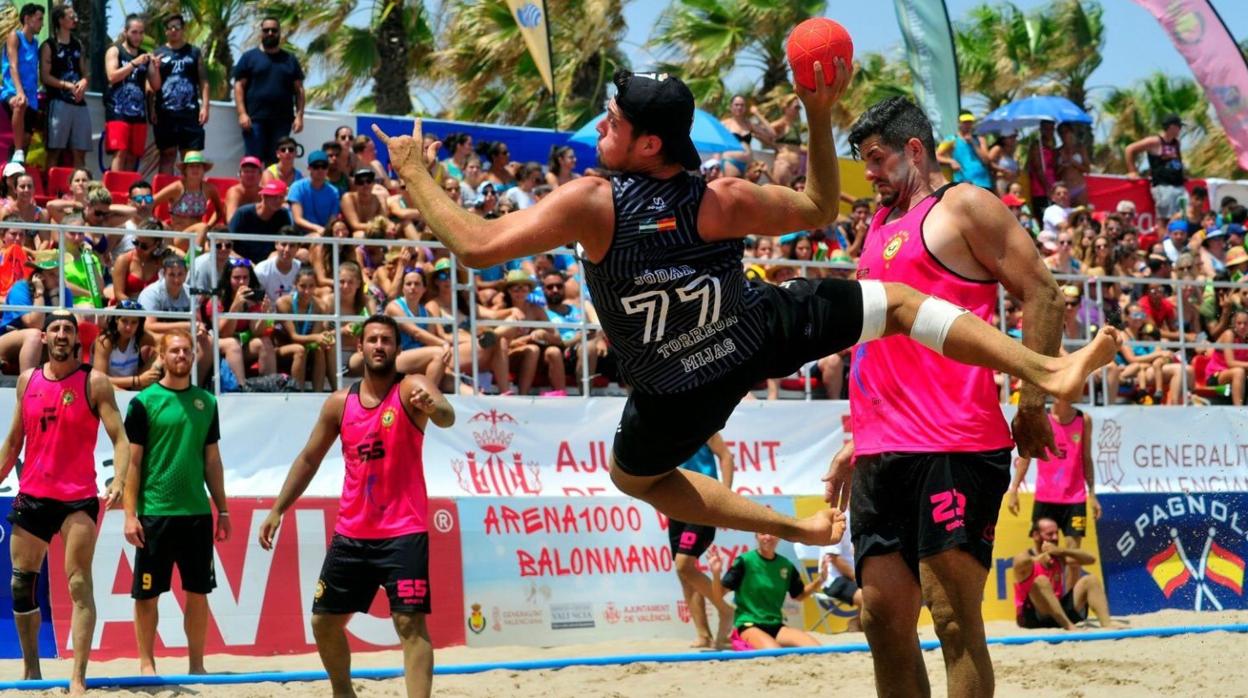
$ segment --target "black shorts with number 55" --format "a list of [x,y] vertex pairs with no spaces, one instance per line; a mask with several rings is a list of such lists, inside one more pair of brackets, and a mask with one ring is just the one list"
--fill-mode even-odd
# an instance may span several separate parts
[[428,533],[421,532],[385,539],[355,539],[338,534],[334,535],[317,583],[312,611],[319,614],[367,613],[379,587],[385,587],[392,613],[431,613],[431,604],[428,565]]

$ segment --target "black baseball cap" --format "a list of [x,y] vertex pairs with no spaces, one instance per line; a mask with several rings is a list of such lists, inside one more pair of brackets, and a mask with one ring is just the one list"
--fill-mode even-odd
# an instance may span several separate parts
[[615,102],[622,114],[635,128],[660,137],[669,156],[687,170],[697,170],[702,162],[690,137],[694,114],[694,98],[686,84],[676,77],[663,73],[634,73],[619,69],[612,78],[617,90]]
[[76,316],[68,310],[59,309],[46,313],[44,317],[43,331],[47,331],[52,324],[59,321],[69,321],[74,327],[76,331],[78,327],[78,321]]
[[1185,125],[1178,114],[1171,113],[1171,114],[1166,115],[1162,121],[1162,128],[1168,128],[1172,126],[1183,126]]

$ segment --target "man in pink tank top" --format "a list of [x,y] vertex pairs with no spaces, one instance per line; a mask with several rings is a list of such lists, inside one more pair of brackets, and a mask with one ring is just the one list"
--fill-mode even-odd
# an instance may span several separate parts
[[[915,628],[923,604],[930,608],[943,649],[950,695],[992,695],[993,673],[980,606],[992,556],[998,510],[1009,482],[1010,450],[1016,441],[1023,456],[1041,455],[1054,445],[1043,403],[1046,389],[1027,378],[1012,434],[1003,417],[992,372],[981,363],[934,351],[913,337],[891,336],[856,347],[849,377],[853,439],[833,460],[826,478],[828,502],[835,506],[850,504],[857,572],[864,599],[863,627],[872,650],[878,692],[926,696],[930,690]],[[1028,235],[996,195],[975,186],[947,185],[935,160],[932,126],[920,108],[905,98],[890,98],[868,109],[851,129],[848,139],[882,201],[869,230],[857,271],[859,280],[901,283],[965,309],[964,317],[991,320],[1000,282],[1024,305],[1023,342],[1014,344],[1054,358],[1058,353],[1062,304],[1059,290]],[[1082,393],[1082,385],[1063,396],[1072,399]],[[1084,352],[1110,339],[1102,334]]]
[[264,549],[271,550],[282,516],[308,486],[335,439],[341,436],[345,470],[337,524],[317,585],[311,626],[335,696],[355,696],[350,677],[351,658],[345,628],[353,613],[366,613],[380,585],[386,589],[395,626],[403,648],[407,695],[430,696],[434,658],[425,620],[431,609],[428,568],[427,505],[422,456],[423,433],[429,422],[446,429],[454,423],[454,410],[435,385],[425,375],[397,375],[395,363],[399,345],[399,328],[391,316],[375,315],[363,322],[361,348],[366,363],[363,381],[329,396],[302,452],[294,462],[270,514],[260,527],[259,542]]
[[[1100,519],[1101,508],[1096,499],[1094,468],[1091,453],[1092,418],[1074,407],[1070,402],[1058,399],[1054,401],[1049,417],[1056,447],[1054,451],[1038,460],[1032,523],[1044,518],[1056,521],[1070,548],[1079,549],[1086,534],[1089,507],[1095,519]],[[1015,461],[1015,474],[1007,495],[1007,507],[1015,517],[1019,512],[1018,490],[1025,479],[1031,459],[1019,456]],[[1069,569],[1069,579],[1078,578],[1078,567]]]
[[0,482],[12,471],[25,444],[25,458],[18,470],[19,488],[7,519],[13,524],[11,541],[13,613],[23,653],[23,680],[41,679],[37,639],[42,615],[36,598],[37,578],[53,536],[60,533],[64,539],[68,586],[74,605],[71,624],[74,656],[70,694],[86,693],[85,677],[95,622],[91,569],[100,510],[94,454],[98,426],[102,422],[114,446],[115,476],[108,486],[105,506],[119,505],[129,463],[129,447],[109,377],[80,362],[77,320],[69,311],[57,310],[44,315],[43,338],[50,361],[21,374],[17,386],[18,405],[8,437],[0,448]]
[[[1073,631],[1078,623],[1087,619],[1089,610],[1095,613],[1101,628],[1121,628],[1123,623],[1111,619],[1106,593],[1100,579],[1091,574],[1079,576],[1082,566],[1095,564],[1095,557],[1077,548],[1059,546],[1058,525],[1052,518],[1041,518],[1032,524],[1030,532],[1033,542],[1032,548],[1015,556],[1013,560],[1014,597],[1017,623],[1022,628],[1059,628]],[[1073,576],[1067,570],[1074,570]]]
[[479,218],[450,201],[430,173],[440,143],[424,144],[418,119],[411,136],[390,137],[375,127],[410,195],[436,236],[468,266],[482,268],[576,241],[597,312],[631,388],[612,447],[610,478],[622,492],[646,501],[668,517],[691,524],[761,532],[797,542],[823,546],[839,540],[846,526],[839,510],[823,510],[798,521],[733,492],[711,478],[678,468],[725,424],[742,398],[761,380],[788,376],[805,364],[887,335],[905,335],[950,359],[1006,371],[1061,395],[1082,390],[1082,374],[1110,360],[1117,339],[1110,331],[1087,352],[1067,358],[1044,357],[1003,336],[977,316],[898,282],[794,279],[778,286],[748,282],[742,270],[743,237],[774,236],[833,225],[841,193],[831,115],[853,72],[839,60],[836,66],[815,64],[815,91],[798,90],[810,127],[807,181],[803,191],[735,178],[704,179],[689,172],[699,168],[698,152],[690,136],[695,100],[687,85],[674,76],[618,71],[613,78],[617,91],[598,127],[598,162],[615,173],[609,178],[583,177],[561,186],[531,207],[494,220]]

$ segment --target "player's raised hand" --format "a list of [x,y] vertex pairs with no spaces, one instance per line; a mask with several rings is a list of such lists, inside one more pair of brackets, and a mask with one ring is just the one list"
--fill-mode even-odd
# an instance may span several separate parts
[[[853,73],[853,64],[847,64],[842,58],[837,58],[834,65],[828,66],[819,61],[815,61],[813,65],[815,89],[810,91],[799,83],[795,87],[798,96],[808,112],[821,111],[825,113],[840,100],[850,83]],[[837,71],[831,82],[827,84],[825,76],[828,69]]]

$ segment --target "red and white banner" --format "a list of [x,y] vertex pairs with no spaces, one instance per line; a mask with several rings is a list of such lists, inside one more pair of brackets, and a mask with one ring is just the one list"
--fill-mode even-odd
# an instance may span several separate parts
[[[210,614],[206,651],[210,654],[266,655],[316,652],[310,621],[314,593],[337,513],[337,499],[302,498],[286,515],[272,552],[263,550],[257,542],[258,530],[272,504],[272,499],[231,498],[232,539],[216,545],[217,590],[208,595]],[[124,540],[122,511],[114,510],[103,515],[92,568],[98,617],[92,643],[94,658],[136,657],[133,602],[130,593],[135,549]],[[451,500],[430,500],[430,580],[433,613],[427,618],[434,647],[464,644],[460,533],[456,505]],[[379,591],[368,614],[356,614],[346,627],[352,647],[357,650],[379,650],[398,646],[384,591]],[[67,592],[63,541],[56,536],[49,557],[51,601],[58,650],[65,656],[70,656],[72,603]],[[171,592],[160,596],[156,649],[159,656],[184,656],[187,642],[183,627],[184,596],[176,571]]]

